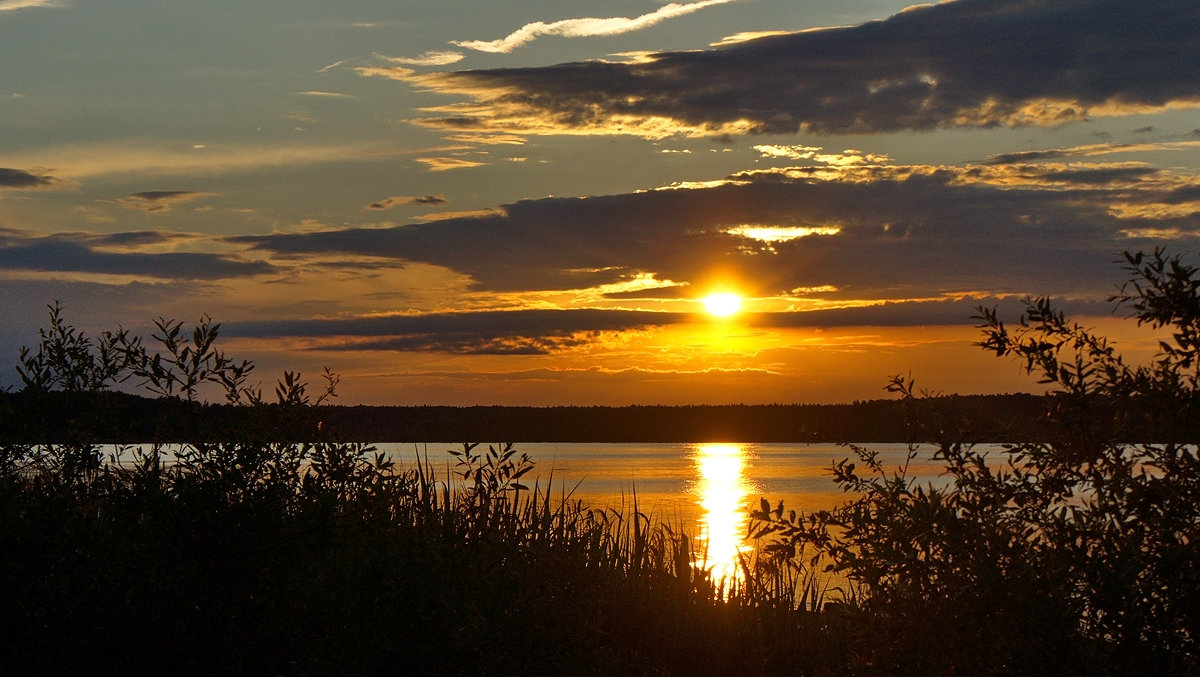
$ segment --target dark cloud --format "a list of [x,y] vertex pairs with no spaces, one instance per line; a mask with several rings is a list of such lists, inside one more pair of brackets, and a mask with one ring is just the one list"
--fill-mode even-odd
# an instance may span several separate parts
[[988,157],[986,163],[992,165],[1016,164],[1063,158],[1077,154],[1068,149],[1038,149],[1040,150],[1018,151],[998,154]]
[[[246,277],[271,273],[275,268],[263,261],[246,261],[233,257],[219,254],[172,252],[165,253],[109,252],[99,250],[93,244],[119,245],[124,239],[119,235],[95,237],[77,234],[64,234],[41,237],[22,237],[11,231],[0,233],[0,269],[41,271],[46,272],[73,272],[140,276],[169,280],[209,280]],[[151,237],[143,233],[132,234],[134,239]]]
[[194,191],[171,190],[173,191],[145,191],[133,193],[131,197],[152,202],[160,202],[176,200],[194,195]]
[[340,345],[325,349],[341,351],[361,351],[432,352],[479,355],[545,355],[586,344],[596,335],[558,335],[534,337],[528,336],[498,337],[483,337],[461,333],[457,334],[418,334]]
[[[791,294],[794,290],[833,288],[825,297],[868,299],[932,298],[965,293],[1051,293],[1102,296],[1110,292],[1116,253],[1162,243],[1130,235],[1170,229],[1180,234],[1200,234],[1200,215],[1181,206],[1200,184],[1195,178],[1132,166],[1034,166],[802,168],[744,172],[716,185],[582,198],[550,198],[506,204],[500,213],[386,228],[235,237],[229,240],[259,250],[313,256],[334,254],[440,265],[470,276],[478,290],[507,291],[580,289],[628,281],[645,274],[700,289],[718,280],[730,283],[753,295]],[[807,234],[771,241],[747,237],[747,225]]]
[[200,198],[212,196],[214,194],[184,190],[154,190],[134,193],[125,198],[116,199],[111,202],[129,209],[134,209],[150,213],[167,213],[176,205],[193,201]]
[[294,336],[325,337],[340,336],[379,337],[466,333],[490,337],[560,335],[583,331],[610,331],[642,326],[675,324],[687,315],[638,311],[583,309],[559,310],[533,309],[529,310],[503,310],[410,315],[377,316],[347,319],[289,320],[255,322],[237,322],[224,324],[228,336],[252,338]]
[[[751,316],[746,320],[751,326],[784,328],[849,326],[904,327],[972,324],[980,308],[995,309],[1002,321],[1015,322],[1025,310],[1021,298],[1013,296],[1003,297],[986,296],[951,300],[927,301],[887,302],[874,305],[824,309],[802,312],[778,313],[764,313]],[[1054,306],[1068,315],[1110,315],[1114,309],[1112,303],[1071,299],[1055,299]]]
[[696,293],[689,286],[681,285],[657,287],[605,293],[604,297],[610,299],[680,299],[691,298]]
[[1056,166],[1030,165],[1016,165],[1012,167],[1009,175],[1031,182],[1090,185],[1105,185],[1109,184],[1128,185],[1141,179],[1159,174],[1161,170],[1143,165]]
[[0,187],[25,189],[23,188],[37,188],[52,185],[55,181],[52,177],[39,175],[26,171],[17,169],[0,167]]
[[166,231],[132,231],[92,236],[87,238],[90,244],[102,247],[121,248],[137,248],[158,245],[163,245],[195,238],[193,235]]
[[[512,310],[362,318],[223,323],[223,335],[230,337],[272,338],[293,337],[343,340],[320,342],[320,350],[361,351],[436,352],[463,354],[548,354],[591,343],[606,334],[709,320],[696,314],[591,309],[587,310]],[[774,329],[861,326],[900,327],[971,324],[980,307],[995,308],[1005,321],[1016,321],[1024,307],[1016,297],[969,297],[956,300],[882,303],[874,305],[805,311],[746,314],[740,321],[743,326]],[[1070,314],[1102,315],[1112,313],[1112,303],[1058,300],[1055,306]]]
[[1160,109],[1172,103],[1193,104],[1200,96],[1200,50],[1195,47],[1200,28],[1200,4],[1192,0],[1161,0],[1151,3],[1122,0],[960,0],[913,8],[885,20],[855,26],[767,36],[700,51],[659,53],[634,63],[588,62],[542,67],[417,74],[407,69],[361,69],[366,74],[407,80],[423,88],[471,97],[469,105],[444,107],[445,115],[419,120],[424,124],[453,130],[503,130],[529,134],[581,129],[658,136],[689,130],[693,133],[763,132],[870,133],[957,126],[1052,125],[1093,115]]
[[984,163],[990,165],[1021,164],[1066,158],[1095,156],[1115,153],[1157,149],[1153,144],[1137,144],[1127,143],[1123,144],[1107,143],[1105,144],[1080,146],[1068,148],[1042,149],[1002,153],[989,156]]
[[331,346],[335,350],[378,350],[472,354],[545,354],[592,342],[602,333],[673,324],[688,320],[690,315],[616,310],[540,310],[487,311],[342,319],[227,323],[223,325],[225,335],[233,337],[352,337],[360,339]]
[[423,196],[399,196],[391,197],[369,204],[366,208],[374,210],[384,210],[399,206],[415,205],[424,206],[440,206],[448,203],[448,201],[443,195],[427,195]]

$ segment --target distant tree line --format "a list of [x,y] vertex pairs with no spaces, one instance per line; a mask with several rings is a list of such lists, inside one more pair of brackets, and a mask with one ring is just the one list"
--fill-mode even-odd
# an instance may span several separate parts
[[[922,398],[921,426],[914,430],[911,407],[898,400],[877,399],[846,404],[806,404],[594,407],[426,406],[319,406],[309,413],[306,427],[284,420],[290,410],[273,403],[254,408],[228,404],[210,404],[167,397],[155,399],[119,392],[34,392],[0,393],[0,440],[19,442],[39,441],[121,443],[174,442],[189,440],[219,441],[224,430],[243,430],[252,423],[278,431],[285,429],[296,441],[433,442],[499,441],[581,443],[735,441],[769,443],[890,442],[923,441],[936,441],[947,436],[977,442],[1016,442],[1042,440],[1051,432],[1051,399],[1034,394],[954,395]],[[1147,426],[1148,417],[1129,417],[1127,411],[1110,432],[1114,439],[1166,441],[1195,438],[1199,422],[1183,414],[1165,426],[1157,416],[1155,427]],[[1184,403],[1176,403],[1177,411],[1191,411]],[[1105,404],[1097,397],[1096,407],[1102,411]]]

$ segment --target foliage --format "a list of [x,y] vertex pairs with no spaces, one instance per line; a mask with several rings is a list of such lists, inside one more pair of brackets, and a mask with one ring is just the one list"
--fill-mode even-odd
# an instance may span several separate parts
[[[863,671],[906,671],[919,664],[927,672],[1013,673],[1025,671],[1195,674],[1200,659],[1200,461],[1195,433],[1200,362],[1200,270],[1157,251],[1124,255],[1130,279],[1111,300],[1130,310],[1137,323],[1170,330],[1151,365],[1129,366],[1106,339],[1065,318],[1046,298],[1029,299],[1015,328],[1002,323],[993,309],[980,309],[981,346],[1001,357],[1014,357],[1051,389],[1046,413],[1050,434],[1040,441],[1004,445],[1003,452],[989,454],[954,438],[952,422],[932,420],[911,379],[896,377],[889,386],[911,409],[914,439],[935,438],[933,457],[944,463],[944,475],[935,482],[919,482],[903,468],[885,468],[870,449],[851,447],[863,469],[847,458],[833,467],[835,481],[854,496],[840,509],[804,516],[763,505],[755,514],[759,534],[773,538],[770,554],[786,562],[804,554],[854,583],[857,596],[846,606],[858,613],[863,634],[851,664]],[[909,444],[910,461],[923,451],[915,442]]]
[[[506,674],[523,670],[554,674],[727,674],[808,672],[827,660],[827,649],[812,650],[808,640],[821,630],[818,617],[791,609],[790,589],[761,584],[752,593],[721,589],[693,567],[689,540],[642,514],[592,510],[527,478],[533,465],[511,445],[463,446],[441,478],[426,456],[404,465],[365,444],[341,442],[314,406],[334,395],[337,376],[326,372],[324,388],[314,397],[298,373],[284,373],[271,404],[247,384],[252,364],[235,362],[217,348],[218,326],[205,317],[190,334],[179,322],[160,319],[151,338],[158,352],[122,330],[89,337],[68,324],[56,303],[36,349],[21,351],[22,398],[77,406],[65,438],[39,442],[25,439],[21,422],[5,420],[0,427],[0,619],[0,661],[7,674],[155,673]],[[122,458],[103,458],[102,447],[89,434],[92,419],[125,414],[116,386],[142,388],[192,413],[203,388],[219,387],[243,415],[196,440],[125,448]]]

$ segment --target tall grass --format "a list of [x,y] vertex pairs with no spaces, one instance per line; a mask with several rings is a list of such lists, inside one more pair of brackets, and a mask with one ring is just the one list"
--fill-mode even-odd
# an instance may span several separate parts
[[779,571],[768,577],[748,562],[745,584],[723,586],[695,567],[690,537],[636,510],[594,509],[531,477],[533,465],[511,445],[456,449],[455,477],[438,471],[427,455],[401,464],[366,445],[332,442],[298,443],[244,442],[186,444],[169,463],[157,447],[121,465],[103,461],[99,445],[6,445],[0,470],[0,611],[9,630],[0,638],[0,659],[11,673],[191,670],[277,673],[505,674],[528,671],[574,674],[788,674],[819,671],[818,615],[794,605],[795,579]]
[[[641,513],[635,500],[631,511],[592,508],[532,478],[533,466],[513,445],[467,445],[453,452],[452,475],[439,475],[427,455],[399,462],[363,444],[340,442],[314,406],[333,396],[338,377],[326,370],[323,387],[314,397],[298,373],[284,373],[270,402],[250,380],[254,365],[232,360],[215,345],[219,326],[205,316],[190,333],[177,321],[159,318],[148,342],[121,329],[91,337],[67,323],[56,303],[34,349],[21,350],[17,371],[23,384],[18,418],[12,399],[0,399],[0,440],[0,622],[0,662],[9,673],[172,672],[483,674],[526,672],[569,674],[791,674],[820,664],[827,642],[808,642],[818,615],[796,604],[795,566],[766,570],[747,562],[744,583],[724,584],[695,567],[690,537]],[[175,442],[170,459],[158,444],[120,464],[103,458],[94,430],[114,430],[113,419],[129,415],[110,390],[118,386],[142,390],[179,406],[152,438]],[[219,392],[239,411],[222,430],[193,430],[188,420],[206,390]]]

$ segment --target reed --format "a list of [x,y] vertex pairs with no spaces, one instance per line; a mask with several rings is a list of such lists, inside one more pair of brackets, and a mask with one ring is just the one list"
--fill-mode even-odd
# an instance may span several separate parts
[[169,461],[157,447],[124,464],[99,461],[100,446],[6,446],[0,488],[3,609],[8,628],[1,659],[16,673],[83,672],[156,668],[314,673],[393,670],[408,674],[507,673],[516,667],[583,674],[790,673],[813,655],[812,647],[786,640],[812,624],[813,613],[794,604],[794,580],[763,575],[748,563],[746,585],[719,585],[694,567],[689,537],[637,510],[592,509],[549,482],[528,481],[533,465],[511,445],[463,446],[452,469],[439,473],[426,455],[401,464],[366,445],[331,442],[304,444],[234,442],[187,445]]

